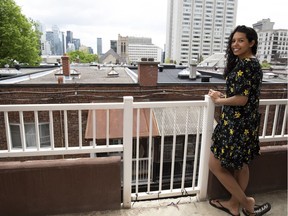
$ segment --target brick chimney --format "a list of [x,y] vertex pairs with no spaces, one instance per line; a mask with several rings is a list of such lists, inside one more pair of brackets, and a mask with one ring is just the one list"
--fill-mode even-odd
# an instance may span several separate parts
[[142,62],[138,62],[138,81],[140,86],[157,86],[158,76],[158,66],[159,62],[149,61],[140,61]]
[[64,56],[61,57],[62,61],[62,65],[63,75],[66,76],[70,76],[70,70],[69,55],[68,57],[65,53]]

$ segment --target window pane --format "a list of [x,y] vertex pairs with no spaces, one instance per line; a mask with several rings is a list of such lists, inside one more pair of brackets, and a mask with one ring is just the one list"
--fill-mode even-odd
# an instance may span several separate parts
[[[25,124],[25,131],[26,147],[36,147],[36,135],[35,124],[31,123],[27,123],[29,124]],[[46,147],[51,145],[50,140],[50,136],[49,123],[45,123],[43,124],[39,124],[39,128],[40,144],[41,147]],[[18,124],[14,124],[16,125],[10,125],[11,137],[12,143],[12,147],[15,148],[21,148],[22,146],[21,142],[20,125]]]
[[35,126],[34,124],[25,124],[25,129],[26,145],[28,147],[35,147],[36,145],[36,141]]
[[19,125],[10,125],[11,140],[12,142],[12,148],[20,148],[22,147],[21,142],[21,138]]
[[47,123],[45,124],[41,124],[39,125],[40,135],[40,143],[41,147],[49,146],[51,145],[50,142],[50,135],[49,124]]

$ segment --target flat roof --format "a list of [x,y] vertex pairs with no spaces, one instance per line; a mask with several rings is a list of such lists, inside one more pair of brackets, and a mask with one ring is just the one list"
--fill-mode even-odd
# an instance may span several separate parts
[[[101,66],[99,69],[97,66],[81,65],[71,65],[70,67],[72,76],[64,78],[64,83],[97,84],[134,84],[138,82],[138,68],[134,66],[129,67],[125,66],[113,66],[113,70],[120,74],[117,76],[108,76],[108,73],[112,71],[112,66]],[[40,68],[21,68],[19,73],[0,78],[0,84],[57,84],[59,75],[63,73],[61,67],[48,68],[44,69],[39,67]],[[189,76],[183,77],[178,77],[178,73],[183,70],[185,70],[185,66],[177,67],[165,67],[158,71],[158,84],[190,84],[203,83],[202,77],[210,76],[209,81],[211,83],[225,83],[221,71],[209,70],[206,68],[197,68],[197,71],[200,72],[201,76],[197,76],[196,79],[189,79]],[[277,73],[277,77],[270,77],[264,76],[262,81],[272,83],[288,83],[287,71],[283,71],[282,75]],[[11,69],[12,72],[16,71]],[[263,71],[264,75],[265,71]]]

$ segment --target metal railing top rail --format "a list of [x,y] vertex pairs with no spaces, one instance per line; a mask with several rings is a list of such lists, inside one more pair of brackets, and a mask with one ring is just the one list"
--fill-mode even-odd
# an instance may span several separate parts
[[0,105],[0,112],[25,111],[55,111],[72,110],[83,110],[104,109],[123,109],[123,102],[119,103],[81,103],[61,104],[24,104],[18,105],[20,104],[14,105]]
[[288,99],[261,99],[259,102],[260,105],[282,105],[280,104],[284,105],[286,105],[284,104],[288,105]]

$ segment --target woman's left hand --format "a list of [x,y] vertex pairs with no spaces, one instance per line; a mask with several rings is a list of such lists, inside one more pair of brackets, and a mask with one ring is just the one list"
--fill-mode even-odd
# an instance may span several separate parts
[[211,98],[214,103],[217,104],[217,100],[221,98],[222,93],[221,92],[210,89],[208,93],[208,94]]

